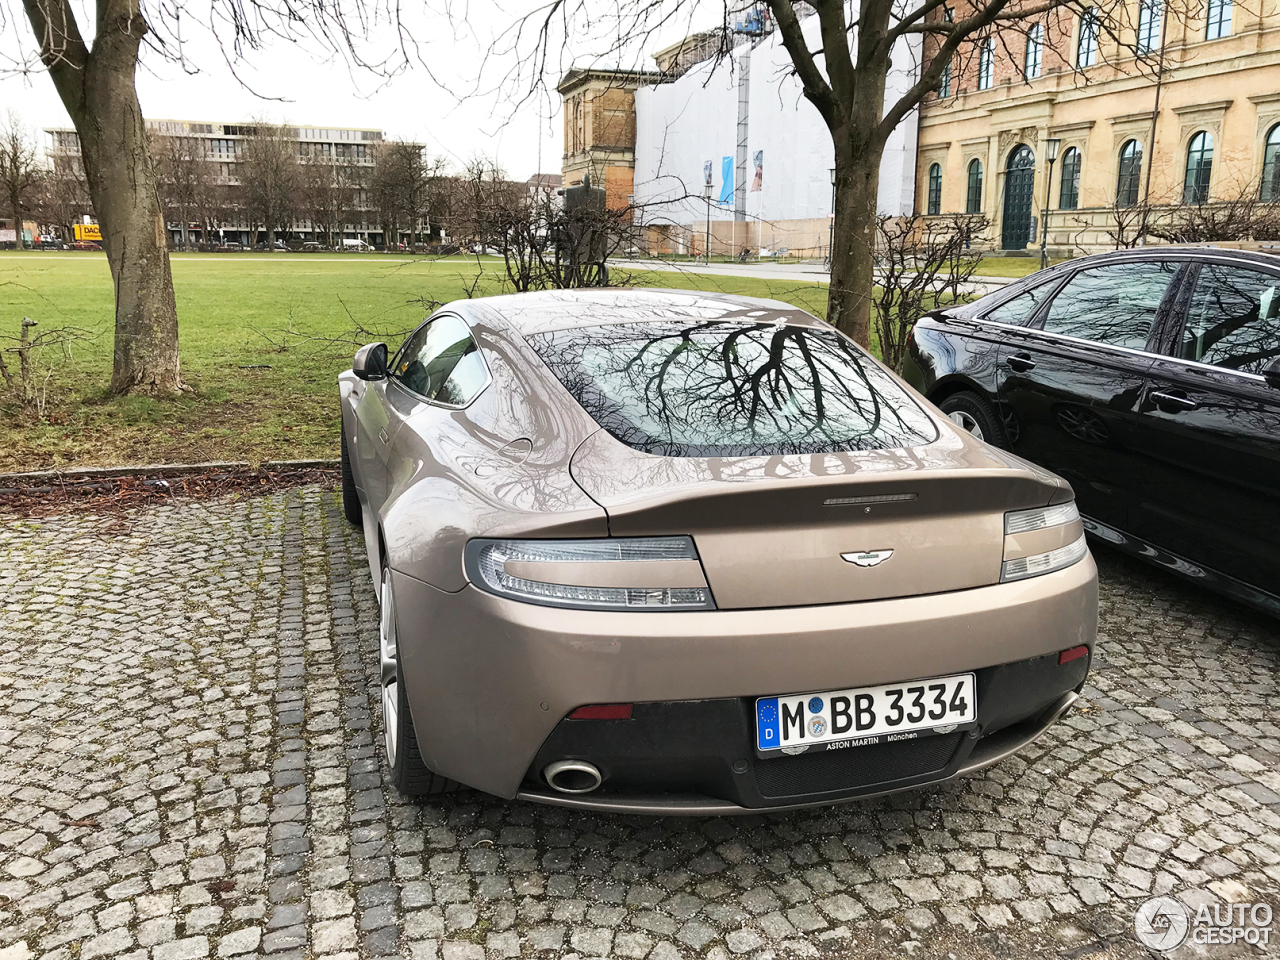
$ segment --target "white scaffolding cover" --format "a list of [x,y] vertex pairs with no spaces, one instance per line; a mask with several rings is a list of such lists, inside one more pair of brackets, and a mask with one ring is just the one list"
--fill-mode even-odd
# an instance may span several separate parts
[[[711,220],[733,219],[734,206],[715,203],[722,193],[722,161],[737,154],[738,80],[741,58],[750,56],[746,218],[771,221],[825,218],[831,213],[833,150],[830,134],[815,107],[806,100],[777,30],[752,49],[746,39],[735,49],[732,63],[705,61],[674,81],[636,90],[637,135],[634,196],[644,222],[686,224],[707,218],[703,196],[704,164],[710,160],[713,178]],[[888,138],[881,166],[878,211],[885,215],[909,214],[913,208],[917,115],[912,110]],[[885,103],[894,103],[915,80],[918,70],[918,37],[897,43],[886,85]],[[811,50],[820,46],[818,17],[810,16],[801,23]],[[763,151],[762,190],[750,191],[756,151]]]

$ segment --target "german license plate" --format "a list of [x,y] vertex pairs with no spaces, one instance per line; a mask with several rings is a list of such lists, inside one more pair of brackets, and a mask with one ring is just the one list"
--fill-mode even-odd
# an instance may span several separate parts
[[928,729],[972,723],[976,718],[975,674],[969,673],[883,686],[850,689],[814,694],[760,698],[756,702],[758,748],[762,751],[827,745],[827,749],[835,749],[835,745],[871,737],[876,742],[908,738],[901,735]]

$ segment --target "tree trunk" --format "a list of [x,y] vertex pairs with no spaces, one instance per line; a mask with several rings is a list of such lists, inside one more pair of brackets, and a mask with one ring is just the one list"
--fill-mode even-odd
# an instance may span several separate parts
[[155,172],[134,81],[139,48],[147,29],[136,0],[99,0],[98,21],[92,52],[84,45],[67,0],[24,0],[24,6],[41,48],[41,54],[78,134],[89,193],[101,228],[115,289],[116,313],[111,392],[168,395],[184,389],[180,378],[176,306]]
[[870,346],[872,294],[875,282],[874,259],[877,228],[877,206],[881,152],[874,149],[857,151],[837,133],[833,138],[835,142],[835,214],[832,240],[829,297],[827,320],[864,348]]
[[11,193],[9,198],[15,229],[15,250],[23,250],[23,245],[21,201],[20,195],[16,193]]

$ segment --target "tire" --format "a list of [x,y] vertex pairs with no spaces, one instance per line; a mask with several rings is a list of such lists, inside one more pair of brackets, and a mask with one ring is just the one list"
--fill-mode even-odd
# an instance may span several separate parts
[[1001,418],[988,400],[980,395],[970,391],[962,391],[946,397],[938,406],[955,423],[986,442],[1001,448],[1008,449],[1010,445],[1007,432]]
[[358,526],[362,525],[362,509],[356,487],[344,427],[341,437],[341,486],[343,514],[349,523]]
[[379,630],[381,671],[380,676],[383,735],[383,746],[391,773],[391,782],[403,796],[416,797],[455,792],[461,788],[460,784],[432,772],[424,763],[419,749],[399,657],[396,631],[394,595],[385,558],[382,563],[381,610]]

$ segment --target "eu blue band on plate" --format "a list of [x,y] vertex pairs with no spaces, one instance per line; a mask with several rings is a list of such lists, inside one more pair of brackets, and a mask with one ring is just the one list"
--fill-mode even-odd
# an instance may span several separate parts
[[781,745],[779,727],[779,719],[778,698],[768,698],[757,701],[758,733],[758,744],[761,749],[777,748]]

